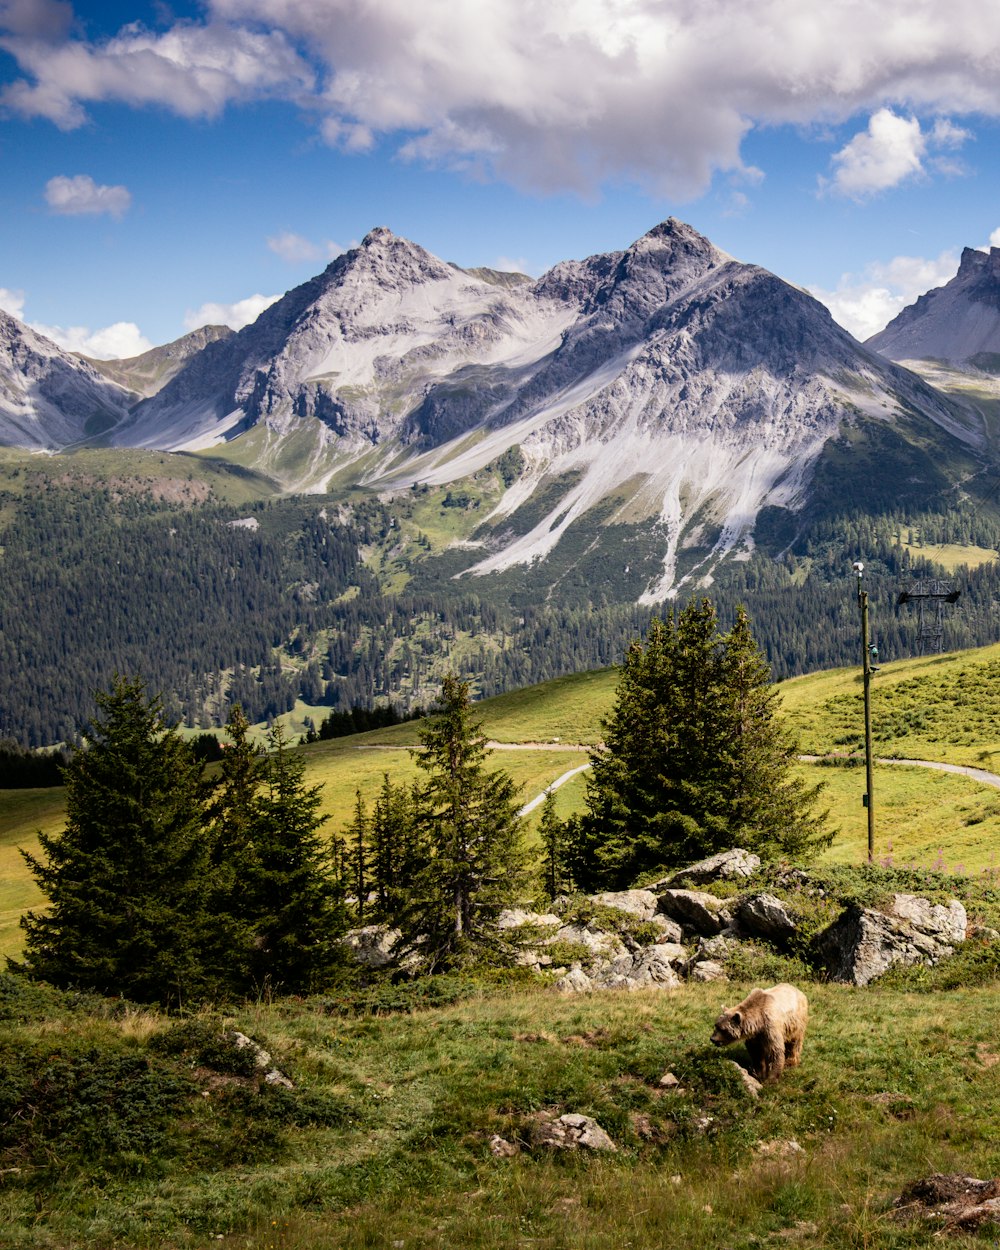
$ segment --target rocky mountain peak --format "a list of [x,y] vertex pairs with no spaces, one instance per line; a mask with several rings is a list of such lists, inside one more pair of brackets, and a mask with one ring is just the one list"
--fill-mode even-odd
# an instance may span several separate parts
[[992,247],[986,252],[976,248],[966,247],[962,253],[960,265],[956,278],[964,280],[979,279],[987,275],[994,279],[1000,279],[1000,248]]
[[867,341],[867,345],[893,360],[938,360],[963,367],[970,362],[974,368],[979,357],[1000,353],[1000,248],[993,247],[987,252],[967,246],[963,251],[958,272],[949,282],[922,295],[912,304],[905,308],[880,332]]
[[349,281],[352,275],[361,281],[373,281],[383,289],[394,290],[426,282],[447,280],[454,276],[454,269],[418,245],[395,234],[387,227],[379,226],[367,232],[358,248],[349,251],[332,263],[327,272],[340,282]]

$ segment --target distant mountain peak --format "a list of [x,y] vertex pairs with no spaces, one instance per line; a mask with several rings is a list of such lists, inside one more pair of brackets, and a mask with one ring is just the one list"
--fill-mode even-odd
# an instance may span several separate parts
[[976,363],[976,358],[1000,353],[1000,248],[992,247],[988,252],[966,246],[963,251],[958,272],[949,282],[922,295],[912,304],[903,309],[882,331],[867,340],[867,346],[896,361],[936,360],[962,367]]

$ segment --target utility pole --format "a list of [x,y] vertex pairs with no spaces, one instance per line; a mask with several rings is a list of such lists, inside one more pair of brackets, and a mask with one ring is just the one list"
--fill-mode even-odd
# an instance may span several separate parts
[[863,672],[866,788],[863,803],[867,810],[868,854],[868,862],[872,862],[874,855],[874,838],[875,828],[870,688],[871,682],[871,652],[869,638],[868,602],[867,592],[862,589],[862,578],[864,567],[862,561],[856,561],[852,566],[857,576],[858,588],[857,592],[861,624]]

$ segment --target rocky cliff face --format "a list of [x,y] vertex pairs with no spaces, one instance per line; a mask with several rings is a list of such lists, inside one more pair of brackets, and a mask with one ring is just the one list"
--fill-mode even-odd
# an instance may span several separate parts
[[90,364],[62,349],[12,316],[0,311],[0,445],[29,448],[59,448],[89,437],[97,437],[120,423],[127,414],[129,398],[123,389],[101,376]]
[[983,437],[978,416],[852,339],[811,296],[758,267],[733,260],[684,223],[670,218],[623,251],[558,264],[538,281],[488,270],[461,270],[381,227],[238,333],[206,343],[154,395],[138,404],[110,435],[119,444],[164,449],[217,448],[243,434],[241,461],[271,473],[289,489],[325,490],[333,473],[386,490],[452,483],[482,470],[511,448],[519,449],[520,473],[483,521],[487,534],[467,544],[467,572],[483,575],[546,559],[575,526],[627,524],[653,536],[659,565],[640,597],[652,603],[672,592],[680,579],[750,546],[758,512],[770,504],[793,514],[807,503],[816,464],[831,443],[868,422],[898,441],[977,448]]
[[982,366],[994,373],[1000,360],[990,360],[991,355],[1000,358],[1000,248],[991,248],[988,253],[967,247],[963,252],[959,271],[950,282],[919,297],[916,302],[903,310],[885,329],[868,340],[866,346],[893,360],[936,360],[959,366]]

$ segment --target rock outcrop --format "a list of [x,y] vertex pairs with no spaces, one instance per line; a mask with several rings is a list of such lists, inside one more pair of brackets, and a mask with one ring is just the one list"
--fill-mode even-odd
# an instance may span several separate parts
[[[858,985],[869,984],[894,965],[934,964],[954,953],[966,937],[967,921],[964,905],[954,899],[943,905],[912,894],[895,893],[882,910],[849,902],[837,915],[838,904],[800,868],[770,875],[771,890],[751,884],[760,871],[759,860],[736,849],[676,873],[653,887],[597,894],[582,900],[562,896],[547,913],[510,909],[500,914],[498,925],[506,940],[518,948],[518,963],[552,979],[559,993],[578,993],[606,990],[675,989],[684,981],[707,982],[726,979],[730,962],[739,959],[742,976],[752,958],[768,951],[796,954],[832,979]],[[399,932],[375,924],[349,933],[343,940],[359,963],[375,970],[393,965]],[[810,937],[795,900],[801,898],[800,908],[819,901],[833,918],[817,937]],[[675,888],[670,882],[695,878],[707,887],[717,880],[725,888],[725,898],[703,890]],[[745,883],[747,889],[733,894],[733,882]],[[977,935],[983,940],[996,940],[991,930]],[[790,894],[792,899],[779,897],[773,890]]]
[[955,946],[965,939],[967,920],[964,906],[955,899],[944,907],[909,894],[895,894],[885,912],[853,904],[818,938],[818,949],[830,979],[857,985],[866,985],[894,965],[935,964],[954,952]]

